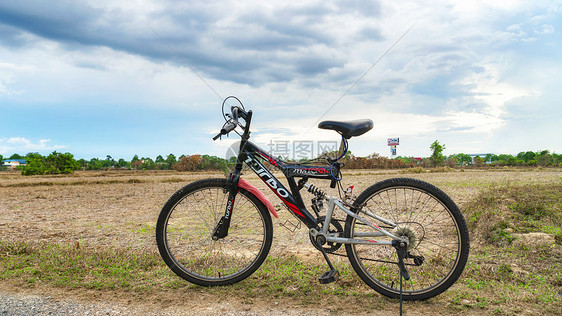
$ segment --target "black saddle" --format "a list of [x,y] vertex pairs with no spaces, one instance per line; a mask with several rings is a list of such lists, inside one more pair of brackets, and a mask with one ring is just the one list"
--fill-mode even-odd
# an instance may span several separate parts
[[359,136],[365,133],[373,128],[373,121],[369,119],[361,119],[363,120],[343,121],[323,121],[319,123],[318,128],[325,129],[334,130],[341,134],[346,140],[354,136]]

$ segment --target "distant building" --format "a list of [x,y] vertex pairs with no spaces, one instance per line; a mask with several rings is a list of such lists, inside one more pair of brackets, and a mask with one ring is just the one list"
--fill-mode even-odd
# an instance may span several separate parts
[[471,156],[472,160],[472,164],[476,163],[475,162],[475,158],[478,157],[484,159],[484,163],[489,164],[492,162],[488,160],[485,159],[488,157],[492,157],[490,156],[494,154],[486,153],[488,154],[468,154]]
[[24,159],[6,159],[8,160],[3,160],[3,162],[2,166],[11,169],[15,169],[19,166],[23,166],[26,165],[26,160]]

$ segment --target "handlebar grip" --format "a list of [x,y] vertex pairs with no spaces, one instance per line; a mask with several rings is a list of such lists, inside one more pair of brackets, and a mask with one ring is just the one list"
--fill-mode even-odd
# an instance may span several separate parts
[[[241,109],[235,106],[234,105],[231,109],[230,121],[229,121],[221,128],[220,133],[213,137],[213,141],[224,135],[228,134],[238,126],[239,111],[241,111]],[[243,110],[241,112],[245,113]],[[242,117],[245,118],[245,116]]]
[[222,136],[227,134],[236,128],[237,124],[233,122],[227,122],[216,136],[213,137],[213,141],[214,141]]
[[235,129],[237,125],[233,122],[228,122],[223,127],[220,132],[221,132],[223,135],[228,133]]

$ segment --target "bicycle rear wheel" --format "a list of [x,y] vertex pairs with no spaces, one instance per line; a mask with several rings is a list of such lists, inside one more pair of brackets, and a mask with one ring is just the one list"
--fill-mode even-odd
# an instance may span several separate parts
[[156,238],[159,251],[165,262],[174,273],[188,281],[203,286],[226,285],[241,281],[252,274],[264,261],[271,247],[273,231],[271,218],[266,207],[252,193],[240,188],[234,203],[228,235],[216,241],[212,239],[215,228],[224,214],[228,198],[228,182],[224,179],[206,179],[189,184],[174,194],[164,206],[159,216],[156,229]]
[[[397,178],[383,181],[371,186],[358,196],[353,207],[358,210],[359,215],[393,234],[407,237],[410,241],[407,257],[404,261],[410,276],[409,280],[403,280],[403,300],[422,300],[438,295],[454,284],[461,274],[466,264],[469,252],[469,236],[465,220],[455,203],[442,191],[433,185],[419,180],[406,178]],[[353,268],[363,281],[376,291],[388,297],[400,298],[400,278],[397,253],[393,246],[377,245],[359,245],[346,244],[346,251]],[[347,238],[389,240],[389,237],[365,237],[374,230],[349,215],[346,220],[344,234]],[[366,216],[365,211],[373,213],[392,222],[394,226]]]

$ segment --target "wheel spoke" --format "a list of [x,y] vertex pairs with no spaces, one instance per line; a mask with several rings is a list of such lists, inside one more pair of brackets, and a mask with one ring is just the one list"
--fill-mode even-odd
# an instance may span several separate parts
[[157,240],[160,252],[166,262],[176,274],[189,281],[201,285],[230,284],[241,280],[250,275],[263,262],[271,246],[272,232],[271,219],[267,210],[255,196],[247,192],[239,192],[232,207],[231,220],[227,236],[218,240],[211,239],[218,223],[223,216],[225,211],[229,192],[224,190],[227,184],[226,180],[220,179],[211,179],[196,182],[185,187],[181,198],[174,195],[162,210],[157,227]]
[[[390,179],[370,187],[367,195],[363,194],[355,203],[375,214],[393,221],[397,226],[392,232],[410,240],[411,244],[410,253],[424,259],[422,264],[416,266],[412,258],[405,258],[405,264],[410,276],[408,281],[402,282],[406,299],[425,299],[439,294],[454,283],[464,268],[468,254],[468,232],[459,210],[442,191],[422,181],[410,179]],[[385,295],[398,298],[400,289],[400,280],[396,250],[391,246],[346,245],[346,251],[354,269],[368,285]],[[346,224],[345,236],[348,237],[360,232],[373,232],[370,228],[349,215]],[[461,222],[457,221],[456,217],[461,217]],[[461,247],[462,242],[465,246]]]

